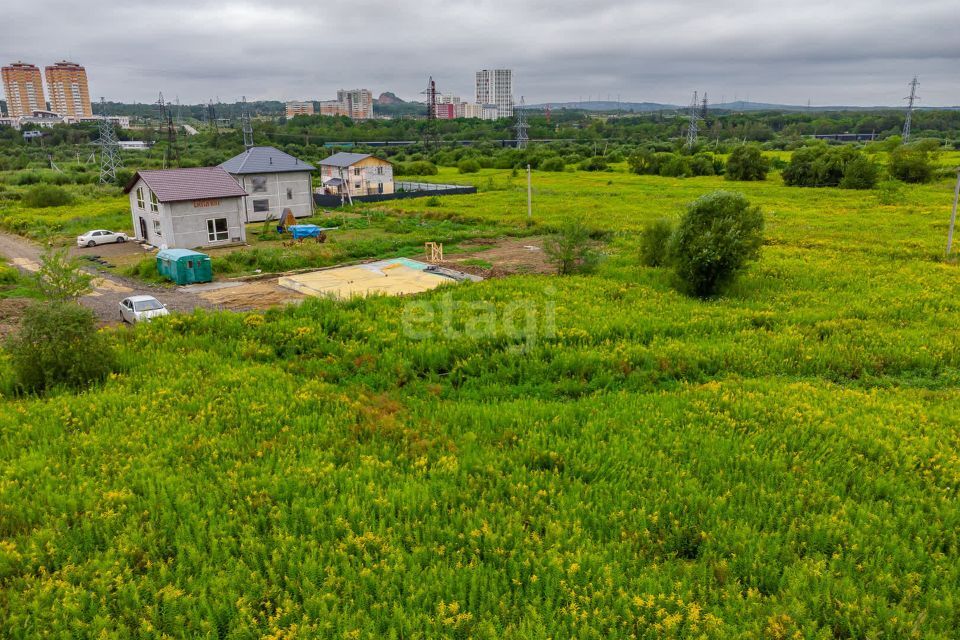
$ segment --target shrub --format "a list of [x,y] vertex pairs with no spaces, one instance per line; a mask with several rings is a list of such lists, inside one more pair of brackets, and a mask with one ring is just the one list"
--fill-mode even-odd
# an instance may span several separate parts
[[63,206],[71,203],[73,199],[70,193],[66,190],[57,186],[44,184],[37,184],[29,189],[23,196],[23,202],[25,206],[33,208],[45,208],[50,207]]
[[762,243],[763,217],[758,207],[751,206],[743,194],[717,191],[701,197],[690,204],[671,239],[670,254],[677,276],[691,294],[701,297],[706,297],[716,294],[732,281],[748,262],[757,258]]
[[559,157],[551,157],[543,161],[540,165],[540,169],[544,171],[557,172],[562,172],[565,168],[565,164],[563,158]]
[[416,176],[437,175],[438,171],[436,165],[430,162],[424,161],[414,161],[406,163],[398,163],[394,168],[394,174],[398,176]]
[[891,175],[904,182],[913,183],[925,183],[933,179],[934,173],[934,165],[929,148],[916,144],[898,146],[890,155],[890,163],[889,168]]
[[770,168],[770,161],[763,156],[759,147],[752,145],[740,145],[731,153],[726,165],[726,179],[740,181],[760,181],[765,180]]
[[48,251],[42,257],[40,267],[35,275],[36,287],[42,297],[50,301],[63,303],[68,301],[72,301],[90,292],[93,277],[88,273],[80,269],[77,261],[69,257],[65,248],[57,251]]
[[463,174],[476,173],[480,171],[481,167],[478,161],[473,159],[464,159],[459,162],[457,166],[458,166],[459,173]]
[[559,233],[546,241],[544,246],[544,250],[548,259],[556,268],[560,275],[567,275],[577,273],[587,273],[593,270],[599,260],[599,255],[592,245],[590,232],[579,220],[566,224]]
[[595,156],[581,162],[579,165],[580,170],[585,171],[605,171],[608,167],[607,160],[601,156]]
[[659,166],[659,175],[665,177],[689,177],[693,175],[688,158],[677,154],[670,154],[669,158]]
[[795,150],[789,164],[782,173],[785,184],[789,186],[820,187],[830,187],[841,186],[849,171],[850,175],[844,188],[872,188],[879,174],[878,168],[862,152],[851,146],[834,146],[818,145]]
[[7,348],[19,387],[26,392],[41,393],[59,386],[82,388],[106,378],[115,368],[115,357],[111,346],[103,334],[98,332],[93,312],[74,303],[38,302],[26,307],[19,329],[7,342]]
[[641,259],[642,263],[649,267],[658,267],[666,265],[669,259],[670,242],[674,229],[672,223],[666,219],[660,219],[646,225],[642,232],[640,245]]
[[900,204],[903,200],[903,186],[901,182],[894,180],[887,180],[878,184],[878,199],[881,205],[893,205]]
[[690,170],[694,176],[712,176],[717,174],[717,163],[715,159],[711,154],[705,153],[699,153],[689,159]]
[[865,156],[861,155],[847,163],[841,180],[839,186],[845,189],[872,189],[876,186],[879,176],[879,168],[877,164],[869,159]]

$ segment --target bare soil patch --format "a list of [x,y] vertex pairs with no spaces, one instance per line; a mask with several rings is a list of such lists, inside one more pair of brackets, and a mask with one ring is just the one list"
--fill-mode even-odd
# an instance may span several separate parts
[[[544,236],[535,236],[522,238],[478,239],[462,243],[460,247],[466,253],[449,254],[445,257],[444,266],[487,278],[523,274],[556,274],[556,269],[547,259],[544,249]],[[469,264],[476,261],[482,261],[492,264],[489,268],[482,265]]]
[[235,311],[264,310],[274,307],[289,304],[296,304],[302,301],[306,296],[279,286],[276,277],[268,280],[245,282],[236,286],[232,286],[197,292],[198,297],[215,306]]

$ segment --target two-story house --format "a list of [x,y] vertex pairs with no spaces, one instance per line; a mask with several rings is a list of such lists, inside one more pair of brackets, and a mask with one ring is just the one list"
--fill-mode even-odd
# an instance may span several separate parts
[[320,161],[320,167],[323,192],[328,195],[343,195],[348,192],[351,196],[361,196],[394,193],[393,167],[389,161],[367,154],[340,152]]
[[218,167],[204,167],[161,170],[142,170],[137,172],[127,184],[124,191],[129,194],[133,226],[137,240],[161,248],[182,248],[189,249],[245,242],[245,213],[244,199],[248,194],[229,173]]
[[315,167],[271,146],[252,147],[218,166],[232,175],[249,196],[245,203],[245,222],[258,222],[266,220],[280,220],[285,209],[289,209],[296,218],[310,217],[314,211],[312,176]]

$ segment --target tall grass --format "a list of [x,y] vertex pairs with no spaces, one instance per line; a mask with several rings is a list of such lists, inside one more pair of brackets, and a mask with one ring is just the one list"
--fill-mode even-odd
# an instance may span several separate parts
[[[767,215],[767,241],[760,260],[721,299],[701,301],[676,293],[661,271],[640,265],[638,230],[652,220],[677,216],[683,203],[722,184],[719,178],[666,179],[613,174],[537,174],[536,215],[548,227],[576,217],[610,234],[609,256],[591,276],[525,276],[438,289],[414,298],[318,301],[262,314],[203,314],[165,318],[133,330],[108,330],[124,370],[90,393],[0,404],[0,615],[5,635],[226,637],[719,638],[952,637],[960,623],[955,593],[960,577],[959,441],[960,349],[953,265],[940,259],[950,184],[904,187],[901,203],[889,204],[838,189],[784,189],[775,179],[742,187]],[[523,226],[525,191],[517,188],[445,200],[444,205],[474,219]],[[478,313],[504,313],[534,311],[535,331],[518,335],[501,323],[479,332]],[[411,302],[441,310],[417,325],[427,341],[409,333]],[[398,201],[392,209],[416,219],[423,211],[416,201]],[[508,172],[482,171],[469,179],[509,181]]]

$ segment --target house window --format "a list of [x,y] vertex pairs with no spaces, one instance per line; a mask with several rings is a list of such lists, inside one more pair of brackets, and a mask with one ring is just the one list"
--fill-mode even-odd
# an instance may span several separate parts
[[136,196],[138,208],[142,210],[145,209],[145,201],[142,187],[138,187],[136,190]]
[[254,212],[268,212],[270,208],[268,199],[259,199],[253,201],[253,208]]
[[355,185],[355,189],[361,189],[362,185],[361,182],[356,182]]
[[157,197],[154,192],[150,191],[150,208],[152,212],[159,212],[159,202]]
[[267,188],[267,178],[262,176],[256,176],[251,178],[252,188],[253,193],[262,193],[266,192]]
[[211,242],[224,241],[228,239],[228,234],[227,219],[225,218],[207,219],[208,239]]
[[360,176],[361,174],[361,169],[359,168],[355,168],[354,171],[354,175],[356,176]]
[[293,199],[293,192],[292,188],[287,188],[286,191],[288,201]]
[[378,166],[377,169],[377,174],[379,175],[383,175],[383,166]]
[[156,236],[162,236],[162,229],[160,220],[155,219],[153,222],[153,231]]

